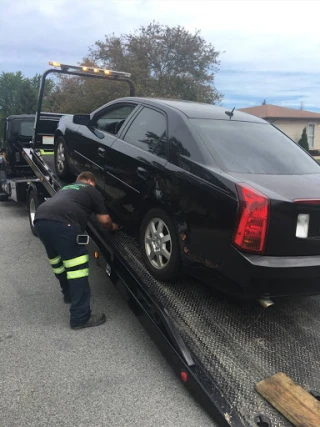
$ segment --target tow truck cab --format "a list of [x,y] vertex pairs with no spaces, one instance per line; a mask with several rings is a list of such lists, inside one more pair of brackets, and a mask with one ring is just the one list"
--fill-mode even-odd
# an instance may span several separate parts
[[[26,114],[22,115],[11,115],[5,119],[5,123],[4,132],[0,146],[0,200],[5,200],[9,197],[16,201],[25,203],[28,197],[27,190],[32,182],[38,180],[35,176],[34,172],[23,156],[24,149],[31,148],[33,143],[35,122],[36,114],[31,115]],[[41,153],[53,153],[54,134],[59,121],[63,114],[55,113],[47,113],[41,112],[39,118],[35,141]]]
[[30,168],[22,156],[22,148],[29,147],[32,139],[35,115],[11,115],[5,119],[5,125],[1,151],[5,161],[6,169],[6,174],[8,178],[11,176],[24,176],[32,174]]
[[[22,152],[23,148],[31,147],[34,132],[35,120],[36,115],[11,115],[5,119],[5,125],[3,139],[1,148],[2,154],[6,161],[6,169],[7,177],[14,176],[29,176],[30,172],[30,168],[22,156]],[[46,151],[53,150],[53,137],[59,121],[63,114],[57,113],[49,113],[41,112],[40,119],[38,123],[36,142],[37,146]]]

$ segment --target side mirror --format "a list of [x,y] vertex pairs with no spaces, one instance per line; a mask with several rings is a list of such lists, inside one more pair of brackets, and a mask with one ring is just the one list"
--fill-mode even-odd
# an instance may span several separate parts
[[90,122],[90,115],[88,114],[75,114],[73,117],[73,123],[76,124],[81,125],[88,126]]

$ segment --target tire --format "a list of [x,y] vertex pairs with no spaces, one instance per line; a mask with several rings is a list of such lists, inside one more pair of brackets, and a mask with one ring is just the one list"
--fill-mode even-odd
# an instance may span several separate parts
[[32,189],[29,194],[28,201],[29,221],[32,234],[37,237],[37,234],[35,230],[34,223],[34,218],[37,208],[41,205],[41,201],[35,189]]
[[67,145],[63,136],[59,136],[55,142],[54,157],[55,166],[56,172],[59,178],[64,179],[71,177],[71,172],[68,154],[68,150]]
[[[179,242],[178,239],[173,222],[163,209],[154,208],[148,211],[142,221],[140,231],[140,246],[144,263],[146,267],[153,277],[159,280],[168,281],[173,279],[179,276],[181,271],[180,252]],[[152,229],[156,231],[155,234]],[[162,233],[161,230],[161,224],[162,226]]]

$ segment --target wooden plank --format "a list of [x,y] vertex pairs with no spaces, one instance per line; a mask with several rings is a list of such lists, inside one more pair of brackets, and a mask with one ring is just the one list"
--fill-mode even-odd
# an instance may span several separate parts
[[296,427],[320,427],[320,402],[314,397],[293,381],[286,375],[284,373],[280,372],[256,384],[256,389],[261,395]]

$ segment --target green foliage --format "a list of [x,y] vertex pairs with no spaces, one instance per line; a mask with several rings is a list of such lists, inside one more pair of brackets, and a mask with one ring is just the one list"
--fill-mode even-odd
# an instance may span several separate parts
[[307,151],[309,151],[308,137],[307,136],[306,128],[304,128],[302,134],[302,135],[298,143],[299,145]]
[[[182,99],[203,102],[214,104],[222,101],[222,95],[214,88],[214,79],[220,63],[218,58],[220,54],[211,44],[206,42],[199,31],[191,32],[180,26],[171,27],[152,22],[146,27],[142,26],[134,32],[117,36],[113,34],[105,36],[104,41],[97,41],[94,46],[90,48],[88,56],[82,61],[82,65],[92,66],[130,72],[136,88],[137,96],[157,97]],[[114,99],[129,95],[129,89],[127,84],[103,80],[60,75],[55,83],[50,79],[46,81],[46,96],[43,104],[42,111],[66,113],[88,113]],[[0,78],[0,120],[12,114],[35,114],[41,77],[37,75],[32,78],[27,78],[20,72],[15,73],[1,73]],[[3,133],[0,123],[0,138]]]
[[104,67],[130,71],[136,84],[138,96],[158,96],[176,98],[213,103],[221,100],[221,95],[214,89],[214,74],[218,69],[219,63],[218,58],[220,53],[215,50],[213,46],[202,38],[199,31],[192,33],[180,26],[171,27],[152,22],[146,27],[142,26],[134,32],[117,37],[113,35],[106,36],[104,41],[98,41],[90,51],[89,59]]
[[52,111],[69,114],[84,113],[89,113],[111,100],[128,95],[129,93],[127,84],[89,78],[83,78],[71,76],[66,76],[62,75],[59,79],[59,81],[49,99],[50,101],[50,111]]
[[[20,71],[15,73],[3,72],[0,76],[0,140],[2,140],[4,121],[4,119],[10,115],[17,114],[34,114],[36,111],[39,87],[40,87],[41,76],[38,74],[31,78],[26,78]],[[47,83],[46,93],[50,94],[53,89],[53,82],[49,80]]]
[[[192,33],[180,26],[173,27],[165,26],[153,22],[146,27],[141,27],[135,32],[118,36],[113,34],[105,36],[104,41],[97,41],[94,46],[90,48],[88,57],[83,60],[82,65],[93,66],[121,71],[131,72],[136,89],[137,96],[172,98],[189,100],[210,103],[219,103],[223,96],[214,88],[214,77],[219,65],[218,57],[220,53],[215,50],[213,46],[202,38],[199,31]],[[99,80],[83,79],[76,77],[62,77],[55,92],[56,104],[56,111],[71,113],[87,113],[109,101],[129,94],[128,86],[124,84],[105,82]]]

